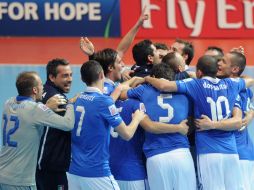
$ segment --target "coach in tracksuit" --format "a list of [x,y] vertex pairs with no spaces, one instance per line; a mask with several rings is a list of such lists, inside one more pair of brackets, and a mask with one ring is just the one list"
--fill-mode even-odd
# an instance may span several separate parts
[[[71,133],[47,127],[45,127],[40,143],[40,146],[38,154],[38,162],[36,174],[36,182],[38,190],[64,190],[68,189],[68,184],[66,174],[69,168],[71,153]],[[68,93],[70,90],[72,79],[72,72],[71,68],[69,64],[66,60],[62,59],[54,59],[48,62],[46,69],[47,71],[47,80],[44,86],[43,103],[44,103],[51,97],[57,94],[59,94],[63,96],[67,99],[64,93]],[[63,112],[59,112],[59,115],[64,115],[65,111]]]

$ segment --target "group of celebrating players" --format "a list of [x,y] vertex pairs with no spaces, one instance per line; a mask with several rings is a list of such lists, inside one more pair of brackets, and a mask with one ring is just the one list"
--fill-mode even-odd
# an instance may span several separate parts
[[[53,95],[68,93],[71,82],[71,70],[69,64],[63,59],[54,59],[47,64],[47,81],[42,95],[42,83],[40,78],[35,72],[23,72],[17,78],[16,85],[19,95],[7,101],[4,108],[2,127],[3,145],[0,152],[0,189],[6,190],[21,189],[54,189],[58,188],[74,190],[147,190],[194,190],[198,189],[211,190],[254,190],[254,145],[248,132],[248,126],[254,116],[254,110],[251,100],[253,95],[249,87],[254,85],[254,79],[242,75],[246,65],[246,61],[242,47],[233,49],[225,55],[219,47],[209,47],[199,59],[196,65],[196,73],[192,72],[188,67],[194,55],[194,49],[192,44],[183,40],[177,40],[168,48],[165,44],[157,43],[153,44],[150,40],[143,40],[134,45],[132,51],[135,64],[131,69],[124,67],[122,58],[132,42],[138,30],[148,16],[143,13],[138,21],[120,42],[116,50],[108,48],[95,52],[92,42],[85,38],[80,39],[80,48],[90,59],[82,65],[80,71],[82,81],[87,85],[84,91],[70,101],[65,111],[59,105],[65,104],[67,98],[57,97]],[[65,164],[59,166],[57,161],[62,153],[66,159]],[[67,146],[65,150],[59,145],[61,140]],[[42,99],[46,106],[35,102]],[[61,111],[60,116],[51,111]],[[43,169],[50,166],[52,170]],[[49,161],[53,156],[58,158]],[[37,186],[35,184],[35,170]],[[53,146],[52,140],[56,142]],[[56,146],[58,151],[54,152]]]

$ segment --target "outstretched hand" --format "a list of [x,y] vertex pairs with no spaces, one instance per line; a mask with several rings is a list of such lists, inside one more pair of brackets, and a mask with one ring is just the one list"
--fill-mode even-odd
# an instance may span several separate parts
[[80,42],[80,48],[82,51],[84,53],[89,56],[93,55],[95,50],[94,51],[94,46],[92,42],[90,41],[89,40],[87,37],[81,37]]
[[149,19],[149,14],[145,13],[147,12],[146,6],[145,5],[140,16],[138,22],[139,25],[143,25],[144,21]]

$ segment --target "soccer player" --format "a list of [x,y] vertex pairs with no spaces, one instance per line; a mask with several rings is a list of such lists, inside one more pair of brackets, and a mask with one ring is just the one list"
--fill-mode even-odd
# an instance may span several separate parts
[[104,76],[103,70],[99,62],[94,61],[88,61],[81,66],[81,73],[82,81],[86,83],[88,87],[84,93],[83,92],[76,101],[74,106],[75,112],[75,122],[74,129],[72,132],[72,159],[68,175],[69,188],[72,189],[96,190],[100,189],[107,190],[117,190],[119,188],[111,173],[109,165],[109,157],[110,127],[115,128],[119,135],[126,140],[131,139],[135,132],[139,123],[144,117],[144,112],[137,110],[134,114],[131,122],[127,127],[120,116],[111,97],[104,95],[103,96]]
[[133,46],[132,51],[133,59],[134,59],[136,63],[133,65],[131,69],[135,71],[134,72],[133,76],[144,77],[150,75],[153,65],[156,64],[160,63],[162,58],[160,58],[159,53],[154,45],[151,40],[145,39],[147,40],[143,40],[137,43]]
[[185,70],[188,71],[189,71],[189,66],[194,56],[194,47],[192,43],[187,41],[185,41],[181,39],[176,39],[174,43],[171,45],[170,50],[172,50],[172,51],[180,53],[183,57],[185,61]]
[[[40,144],[37,170],[36,175],[36,181],[38,190],[42,190],[63,189],[68,190],[68,185],[66,173],[69,169],[71,148],[71,131],[62,131],[54,128],[50,128],[46,126],[44,129]],[[63,96],[67,100],[65,93],[69,93],[72,81],[72,71],[69,62],[64,59],[54,59],[49,61],[46,67],[47,75],[47,80],[44,85],[44,89],[42,102],[44,103],[51,97],[57,94]],[[62,116],[66,113],[64,111],[57,113]]]
[[[36,101],[41,101],[43,88],[41,78],[34,72],[23,72],[17,77],[16,84],[18,92],[18,96],[7,100],[4,106],[3,117],[2,115],[1,141],[2,147],[0,151],[0,190],[27,189],[31,189],[36,190],[35,176],[37,157],[41,135],[45,126],[53,127],[62,130],[68,131],[72,129],[74,125],[74,113],[72,105],[67,106],[67,110],[64,117],[58,115],[48,108],[50,98],[46,105],[46,106],[40,103],[36,103]],[[52,107],[57,111],[58,104]],[[62,109],[58,110],[62,112]]]
[[[112,173],[119,184],[120,189],[137,190],[146,190],[146,175],[145,166],[143,162],[142,155],[142,149],[144,137],[144,129],[139,128],[132,139],[127,142],[122,139],[112,128],[111,132],[110,155],[110,165],[112,168]],[[115,85],[116,82],[120,80],[121,74],[120,72],[122,67],[121,63],[120,58],[115,50],[111,49],[104,49],[94,54],[94,59],[100,62],[106,76],[104,84],[104,94],[110,96],[116,91],[120,91],[119,86]],[[152,122],[147,116],[142,122],[141,126],[146,130],[153,133],[159,133],[182,132],[186,134],[188,127],[185,121],[177,126],[168,125],[156,122]],[[145,109],[142,103],[136,100],[130,99],[124,101],[116,101],[116,106],[125,123],[129,124],[131,121],[132,115],[137,109],[141,108]],[[134,83],[137,78],[138,77],[134,77],[128,81],[123,82],[129,86]],[[128,171],[124,170],[128,168]],[[116,100],[118,95],[115,99]]]
[[[254,186],[254,145],[251,139],[247,128],[246,128],[253,117],[253,111],[251,111],[250,106],[251,99],[253,98],[253,93],[248,87],[242,91],[240,93],[242,113],[244,118],[244,124],[242,129],[235,132],[236,141],[237,149],[239,156],[240,162],[240,166],[242,174],[244,186],[244,189],[249,190]],[[218,77],[223,78],[229,77],[234,78],[239,78],[244,70],[246,65],[246,59],[243,54],[238,52],[233,51],[225,55],[224,59],[218,63],[219,67],[219,71],[217,74]]]
[[[217,61],[214,57],[208,56],[203,56],[198,60],[196,72],[199,79],[188,79],[181,81],[166,81],[149,77],[145,80],[161,90],[171,92],[180,92],[189,95],[194,102],[194,115],[197,120],[203,115],[207,115],[213,121],[223,120],[232,116],[232,111],[236,98],[240,91],[253,84],[254,80],[252,79],[230,79],[230,78],[221,80],[216,77],[218,69]],[[197,132],[196,135],[196,147],[197,149],[200,180],[204,189],[208,190],[221,189],[241,189],[242,187],[241,177],[239,165],[239,161],[234,133],[231,131],[223,131],[227,129],[224,129],[217,128],[212,130]],[[223,60],[228,62],[228,59]]]
[[[186,124],[186,119],[179,124],[169,124],[151,121],[149,117],[147,116],[141,121],[140,126],[143,128],[138,128],[133,137],[130,141],[124,141],[113,129],[111,130],[110,151],[110,167],[114,176],[118,183],[121,190],[143,190],[148,189],[146,170],[142,149],[145,135],[144,130],[154,134],[175,133],[177,132],[186,135],[188,131],[188,127]],[[128,99],[124,101],[116,100],[116,106],[121,116],[126,124],[129,124],[131,121],[132,115],[137,109],[143,110],[145,109],[144,104],[136,99]]]
[[[143,146],[143,150],[147,159],[147,169],[149,186],[151,190],[161,189],[162,190],[174,189],[178,190],[185,189],[196,190],[196,181],[193,161],[189,149],[189,143],[187,137],[179,133],[179,132],[163,134],[154,134],[150,132],[146,132],[145,137],[145,142]],[[187,119],[189,112],[189,103],[188,99],[185,95],[165,93],[161,92],[150,85],[145,84],[133,89],[127,91],[127,98],[137,98],[145,104],[146,112],[153,122],[154,121],[172,124],[178,124],[183,120]],[[163,80],[174,80],[174,72],[168,64],[163,63],[155,65],[152,70],[152,75],[157,78],[163,78]]]
[[183,58],[180,53],[176,52],[170,52],[162,58],[162,62],[165,63],[166,63],[176,72],[175,79],[176,80],[180,80],[188,78],[196,78],[196,76],[194,72],[189,71],[185,71],[185,62]]

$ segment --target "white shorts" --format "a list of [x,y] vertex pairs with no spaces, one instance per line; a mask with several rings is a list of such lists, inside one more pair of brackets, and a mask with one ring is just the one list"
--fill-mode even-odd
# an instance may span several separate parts
[[178,149],[164,153],[153,156],[147,159],[147,169],[149,186],[151,190],[173,190],[171,189],[178,190],[196,190],[196,179],[194,166],[192,157],[188,148],[183,148],[182,149]]
[[147,180],[143,180],[127,181],[117,180],[117,182],[121,190],[149,190],[148,180],[147,182]]
[[253,160],[249,161],[251,160],[240,160],[240,167],[243,181],[244,189],[247,190],[253,190],[254,188],[254,162]]
[[83,177],[67,173],[68,185],[69,189],[72,190],[120,190],[120,189],[116,181],[112,175],[111,176],[103,177]]
[[230,154],[214,153],[211,153],[207,154],[202,154],[198,155],[198,160],[197,158],[198,165],[199,181],[202,187],[202,189],[207,190],[244,190],[243,186],[241,173],[240,171],[239,158],[238,154]]

